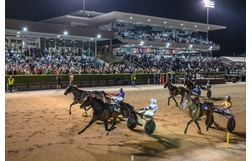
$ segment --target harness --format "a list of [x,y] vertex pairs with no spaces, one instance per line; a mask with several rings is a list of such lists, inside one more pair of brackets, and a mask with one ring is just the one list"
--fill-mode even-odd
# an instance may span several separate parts
[[[190,98],[192,102],[191,104],[188,103],[188,106],[190,106],[190,107],[193,106],[193,108],[188,110],[191,112],[189,113],[190,117],[192,117],[192,114],[194,110],[196,110],[197,107],[197,102],[193,99]],[[203,110],[202,111],[201,104],[199,105],[199,112],[200,112],[200,115],[199,116],[202,116]],[[189,101],[188,101],[189,102]],[[194,103],[193,103],[194,102]]]

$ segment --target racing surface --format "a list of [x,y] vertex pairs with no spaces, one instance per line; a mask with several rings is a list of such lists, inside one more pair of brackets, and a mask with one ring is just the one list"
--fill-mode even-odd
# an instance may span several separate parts
[[[73,100],[72,94],[66,96],[63,94],[65,89],[59,91],[51,90],[5,93],[5,161],[12,161],[22,160],[29,161],[78,161],[82,160],[91,161],[128,161],[132,159],[136,161],[165,161],[169,160],[178,161],[200,161],[204,160],[208,161],[225,160],[233,161],[242,160],[246,160],[246,82],[238,82],[236,83],[228,83],[220,85],[211,85],[212,96],[209,100],[206,95],[206,91],[202,90],[200,100],[213,102],[216,107],[223,102],[226,95],[231,95],[233,106],[232,114],[235,116],[236,126],[234,130],[230,135],[229,147],[226,149],[227,125],[228,118],[214,112],[215,121],[219,126],[217,129],[213,124],[209,130],[210,131],[206,131],[205,120],[205,116],[199,121],[202,133],[198,135],[196,126],[193,122],[189,127],[185,136],[184,130],[190,118],[188,114],[188,109],[183,109],[175,106],[175,102],[171,99],[170,106],[167,105],[168,89],[164,89],[162,85],[143,85],[134,87],[128,86],[122,86],[126,95],[124,101],[131,104],[137,110],[147,106],[150,102],[151,97],[157,98],[157,104],[159,108],[154,117],[156,128],[153,134],[149,136],[144,132],[143,126],[138,126],[132,131],[126,127],[126,120],[118,119],[116,126],[117,128],[110,132],[106,137],[103,123],[98,121],[93,124],[81,135],[76,134],[85,127],[91,119],[92,114],[92,110],[88,111],[88,117],[83,116],[84,110],[79,108],[79,104],[72,106],[72,115],[68,114],[69,106]],[[104,87],[80,88],[84,90],[103,90],[108,93],[117,93],[120,87]],[[181,97],[177,95],[176,99],[179,103]],[[145,121],[139,118],[140,123],[145,124]]]

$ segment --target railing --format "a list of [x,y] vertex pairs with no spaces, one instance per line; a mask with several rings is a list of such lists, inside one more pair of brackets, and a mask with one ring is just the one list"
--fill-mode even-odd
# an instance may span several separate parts
[[[131,74],[79,74],[81,75],[76,74],[74,83],[76,85],[79,87],[86,87],[107,86],[118,86],[131,85]],[[56,89],[56,81],[55,79],[56,75],[27,75],[29,76],[21,75],[14,75],[13,78],[15,79],[14,88],[18,91],[42,90],[47,89]],[[223,84],[227,83],[225,77],[222,77],[223,73],[208,73],[208,77],[197,79],[198,84],[199,83],[206,83],[206,79],[210,79],[211,84]],[[137,73],[137,76],[136,85],[150,84],[154,84],[153,73],[144,73],[146,74]],[[62,75],[62,89],[66,88],[69,84],[68,77],[70,76],[66,75]],[[177,83],[181,84],[183,83],[183,79],[184,73],[181,73],[175,77],[176,79],[175,84]],[[7,84],[7,80],[9,76],[5,75],[5,80],[6,84]],[[5,90],[9,89],[8,88],[7,85],[6,86]]]

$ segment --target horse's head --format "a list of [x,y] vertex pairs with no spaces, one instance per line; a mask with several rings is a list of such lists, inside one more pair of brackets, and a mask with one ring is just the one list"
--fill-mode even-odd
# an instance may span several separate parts
[[165,82],[164,87],[165,88],[167,88],[170,82],[169,81],[169,80]]
[[72,92],[72,90],[73,86],[71,85],[67,87],[64,93],[64,95],[66,95]]
[[94,94],[90,93],[88,93],[86,97],[84,99],[82,104],[81,104],[80,108],[84,107],[92,105],[91,104],[91,99],[94,98]]

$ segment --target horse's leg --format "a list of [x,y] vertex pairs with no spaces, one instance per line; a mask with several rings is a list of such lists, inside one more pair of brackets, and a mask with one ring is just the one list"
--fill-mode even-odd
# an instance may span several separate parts
[[182,104],[184,96],[182,94],[181,97],[180,106]]
[[69,109],[69,113],[71,116],[71,107],[77,103],[73,102],[70,106]]
[[206,128],[206,130],[207,132],[211,124],[212,120],[212,113],[211,113],[207,116],[209,116],[209,121]]
[[86,129],[92,125],[96,120],[97,120],[94,116],[89,123],[84,129],[77,133],[79,134],[83,133]]
[[116,124],[116,120],[117,116],[114,116],[113,118],[113,122],[111,126],[107,131],[105,134],[108,135],[109,132],[116,128],[115,126]]
[[187,124],[186,129],[185,127],[184,134],[188,133],[187,132],[188,126],[190,125],[193,120],[192,118]]
[[178,105],[178,104],[175,98],[173,97],[175,96],[172,97],[176,104],[177,107]]
[[170,96],[169,98],[168,96],[168,107],[170,102],[170,98],[171,98],[174,96]]
[[197,126],[199,131],[198,130],[199,135],[201,133],[201,129],[198,122],[197,121],[196,119],[195,121],[194,121]]
[[106,133],[104,134],[107,135],[108,135],[109,131],[108,126],[108,119],[104,119],[103,121]]

